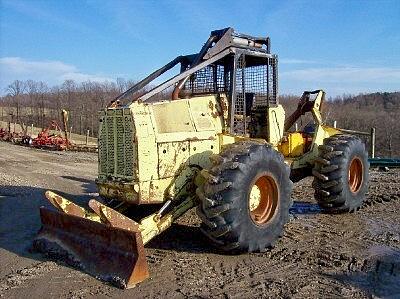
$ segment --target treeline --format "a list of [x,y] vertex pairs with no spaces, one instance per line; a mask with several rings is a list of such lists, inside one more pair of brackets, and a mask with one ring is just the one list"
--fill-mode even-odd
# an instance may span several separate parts
[[50,87],[45,83],[31,80],[23,81],[17,80],[11,83],[6,89],[7,95],[0,98],[0,106],[4,107],[0,111],[0,118],[4,121],[13,121],[22,124],[22,123],[39,127],[47,127],[51,121],[55,119],[61,123],[61,110],[64,109],[69,112],[69,125],[74,133],[85,134],[88,129],[91,136],[97,136],[97,113],[100,108],[104,107],[114,98],[129,87],[135,82],[117,78],[116,82],[89,82],[77,83],[72,80],[66,80],[62,85]]
[[[88,129],[91,136],[97,136],[98,125],[97,120],[99,110],[107,106],[110,101],[133,85],[135,82],[119,78],[114,82],[89,82],[77,83],[71,80],[66,80],[62,85],[50,87],[44,83],[31,80],[23,81],[16,80],[7,87],[7,94],[0,98],[0,120],[8,122],[9,121],[42,127],[47,127],[51,120],[58,120],[61,124],[61,109],[66,109],[69,113],[69,125],[73,133],[85,134]],[[323,118],[326,124],[331,125],[336,121],[337,127],[368,132],[371,127],[376,127],[376,155],[388,157],[400,156],[400,124],[400,92],[361,94],[356,96],[346,95],[328,99],[323,106]],[[280,101],[285,107],[287,116],[297,107],[297,102],[300,96],[286,95],[280,95]],[[299,121],[299,127],[303,126],[310,121],[310,117],[302,117]],[[160,99],[167,98],[167,95],[160,95]]]
[[372,127],[376,127],[376,151],[378,156],[387,157],[400,157],[400,92],[393,92],[391,93],[386,92],[382,93],[361,94],[356,96],[346,96],[334,99],[328,103],[326,114],[327,118],[337,120],[339,127],[367,131]]

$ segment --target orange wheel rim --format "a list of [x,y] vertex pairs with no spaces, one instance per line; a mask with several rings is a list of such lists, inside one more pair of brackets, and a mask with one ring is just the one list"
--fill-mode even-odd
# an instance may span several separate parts
[[270,174],[264,174],[259,176],[252,185],[249,196],[249,208],[251,217],[254,223],[258,225],[262,225],[268,222],[272,218],[275,213],[278,204],[278,200],[279,196],[277,185],[275,180]]
[[357,157],[356,157],[351,160],[348,175],[348,181],[349,187],[351,192],[356,193],[358,192],[361,186],[363,179],[363,165],[361,160]]

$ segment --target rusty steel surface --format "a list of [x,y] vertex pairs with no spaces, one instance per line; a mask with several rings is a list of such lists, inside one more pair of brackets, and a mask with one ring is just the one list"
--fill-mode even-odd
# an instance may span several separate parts
[[77,205],[69,201],[68,202],[62,197],[50,191],[46,191],[45,195],[48,201],[55,207],[61,211],[66,213],[72,215],[79,217],[85,217],[85,213],[84,209]]
[[351,160],[348,173],[348,182],[350,189],[351,193],[357,193],[359,190],[362,184],[363,180],[363,165],[361,159],[357,157],[355,157]]
[[138,243],[142,243],[141,236],[139,228],[139,224],[134,221],[111,208],[104,205],[97,201],[93,199],[89,201],[89,207],[103,220],[107,222],[111,226],[127,230],[138,233],[137,240],[141,242]]
[[265,173],[256,179],[254,183],[250,193],[249,200],[251,200],[251,195],[255,196],[257,204],[253,208],[249,205],[251,218],[257,225],[262,225],[267,223],[275,214],[279,201],[279,193],[276,181],[274,177],[269,173]]
[[43,207],[39,210],[42,223],[42,227],[34,242],[34,248],[39,251],[47,253],[51,256],[59,258],[63,257],[67,263],[77,266],[88,273],[103,280],[110,282],[122,288],[130,288],[134,286],[138,283],[148,278],[149,274],[144,248],[141,240],[140,233],[106,225],[97,222],[47,209]]

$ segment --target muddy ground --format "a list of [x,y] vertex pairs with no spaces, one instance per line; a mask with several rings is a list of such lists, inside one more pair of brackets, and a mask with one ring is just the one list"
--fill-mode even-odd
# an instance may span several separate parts
[[121,290],[97,280],[58,261],[51,261],[36,253],[30,251],[33,238],[40,227],[39,206],[46,205],[43,194],[48,188],[79,202],[84,202],[98,195],[93,181],[97,171],[97,155],[89,153],[52,152],[30,149],[0,142],[0,298],[73,298],[104,297],[139,298],[143,297],[160,298],[260,298],[264,297],[279,298],[334,298],[338,297],[369,298],[373,297],[400,298],[400,171],[393,170],[386,172],[371,171],[370,191],[367,198],[370,203],[354,214],[331,215],[323,214],[314,201],[310,179],[297,183],[293,192],[294,206],[291,210],[291,221],[287,224],[284,235],[271,250],[265,253],[247,254],[233,256],[223,255],[214,250],[200,232],[194,211],[190,212],[168,231],[147,245],[147,256],[152,277],[133,289]]

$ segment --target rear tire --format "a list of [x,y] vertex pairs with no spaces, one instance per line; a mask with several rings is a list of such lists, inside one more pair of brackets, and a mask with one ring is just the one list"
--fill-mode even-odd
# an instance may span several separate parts
[[218,247],[226,251],[245,251],[249,252],[262,251],[273,245],[282,234],[284,225],[288,220],[290,207],[292,202],[290,197],[293,183],[289,180],[290,172],[289,167],[284,163],[283,156],[269,145],[252,142],[240,142],[228,146],[221,154],[211,157],[214,165],[209,171],[204,173],[207,180],[204,185],[196,190],[201,202],[197,210],[199,216],[202,220],[201,230]]
[[358,137],[351,135],[335,135],[324,140],[324,145],[319,147],[319,156],[315,162],[315,166],[313,170],[314,179],[313,186],[315,190],[315,197],[321,208],[330,213],[352,212],[360,208],[365,198],[365,195],[368,189],[369,169],[368,157],[364,144]]

